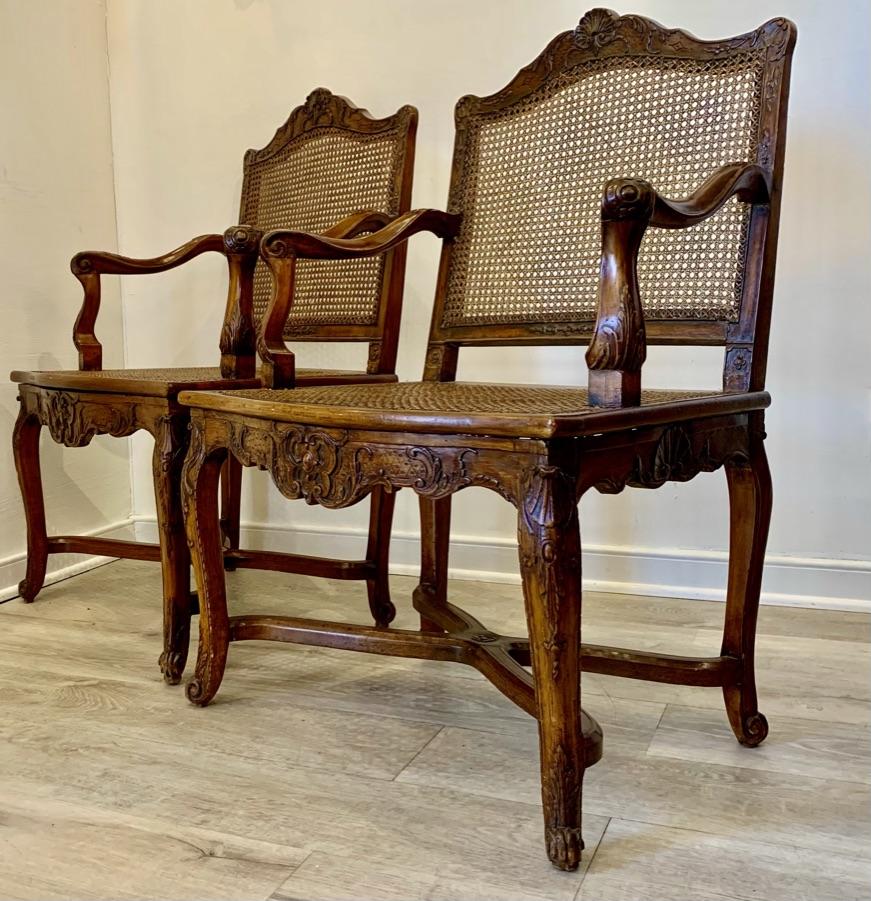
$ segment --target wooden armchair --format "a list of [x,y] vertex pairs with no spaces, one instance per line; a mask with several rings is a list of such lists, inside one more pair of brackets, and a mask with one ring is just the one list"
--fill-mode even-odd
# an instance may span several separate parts
[[[19,383],[20,411],[14,433],[14,452],[27,520],[27,571],[19,589],[24,601],[34,601],[44,582],[49,553],[86,553],[162,562],[164,597],[164,648],[159,662],[166,681],[178,683],[187,657],[191,613],[198,603],[190,591],[189,558],[179,500],[179,477],[188,442],[188,410],[176,400],[181,390],[255,387],[261,384],[256,365],[256,333],[271,293],[271,277],[258,252],[262,232],[279,226],[299,228],[347,239],[384,226],[410,206],[417,111],[407,105],[388,118],[377,119],[324,89],[317,89],[294,111],[265,148],[246,152],[239,224],[222,234],[205,235],[155,259],[133,259],[115,254],[88,251],[75,255],[70,267],[84,288],[84,301],[72,335],[79,354],[79,370],[11,373],[12,380]],[[101,345],[95,334],[103,274],[139,275],[167,271],[207,252],[222,253],[228,261],[229,287],[220,339],[220,367],[103,370]],[[97,433],[123,437],[143,428],[155,437],[153,466],[160,544],[47,534],[39,462],[39,435],[45,425],[54,441],[72,447],[86,446]],[[300,266],[296,288],[297,303],[289,317],[273,326],[288,340],[364,341],[369,344],[367,371],[304,369],[295,374],[298,385],[326,385],[394,381],[405,262],[403,247],[379,259]],[[365,579],[377,622],[391,609],[386,570],[393,498],[378,491],[373,496],[369,546],[366,561],[332,565],[342,577]],[[274,567],[273,555],[239,551],[240,466],[229,460],[222,479],[222,525],[229,569],[238,565]],[[323,572],[328,562],[284,555],[284,569]]]
[[[555,866],[573,870],[580,860],[582,774],[601,754],[601,733],[581,711],[581,671],[723,689],[729,721],[740,742],[753,746],[764,740],[768,726],[757,705],[753,658],[755,627],[772,492],[764,448],[765,374],[794,25],[781,18],[734,39],[707,43],[644,19],[595,8],[493,97],[465,97],[458,103],[449,213],[411,212],[372,235],[350,240],[279,231],[264,236],[261,249],[279,285],[263,327],[270,335],[290,307],[294,270],[306,260],[365,257],[387,251],[425,227],[444,239],[423,381],[393,385],[187,393],[179,399],[192,408],[192,441],[183,475],[183,498],[202,605],[197,673],[186,689],[191,702],[206,705],[219,688],[231,640],[266,639],[461,662],[477,667],[496,687],[538,719],[546,849]],[[271,616],[228,616],[217,517],[217,479],[228,453],[244,464],[268,470],[283,495],[334,508],[353,504],[373,490],[411,488],[420,496],[423,527],[422,574],[412,602],[422,618],[420,632]],[[722,467],[728,478],[731,528],[727,602],[721,654],[713,658],[683,657],[581,643],[581,552],[577,504],[584,492],[658,487]],[[515,507],[529,638],[501,636],[447,601],[450,495],[473,485],[497,492]],[[589,388],[454,382],[460,347],[480,345],[588,344]],[[724,350],[723,390],[641,390],[646,343],[722,345]],[[267,368],[287,373],[293,360],[277,342],[266,341]]]

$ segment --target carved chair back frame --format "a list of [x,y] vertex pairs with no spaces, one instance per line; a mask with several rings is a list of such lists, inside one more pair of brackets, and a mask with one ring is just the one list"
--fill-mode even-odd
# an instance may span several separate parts
[[[346,99],[321,88],[312,92],[304,105],[297,107],[264,148],[245,152],[239,224],[255,224],[260,231],[279,226],[318,230],[357,210],[342,209],[342,192],[359,198],[360,203],[390,217],[406,212],[410,206],[418,113],[413,106],[404,106],[388,118],[374,118],[364,109],[356,107]],[[394,373],[399,334],[406,251],[405,244],[392,249],[378,259],[359,262],[318,263],[309,276],[313,282],[311,304],[318,308],[323,297],[330,292],[330,279],[348,279],[350,292],[356,290],[357,302],[369,301],[374,309],[364,322],[358,312],[342,322],[341,310],[325,316],[323,308],[299,323],[289,317],[284,336],[293,341],[345,341],[369,343],[368,373]],[[305,164],[335,185],[330,197],[320,199],[315,210],[307,211],[312,220],[299,222],[299,211],[291,210],[288,221],[280,215],[289,205],[286,197],[271,201],[263,183],[270,169],[279,169],[289,154],[303,154],[317,142],[331,142],[331,151],[338,157],[325,166],[323,156],[307,160]],[[368,148],[375,148],[384,161],[381,183],[374,186],[372,172],[365,169],[361,161]],[[255,294],[261,282],[265,293],[271,293],[271,280],[265,263],[258,261],[255,277]],[[360,266],[375,265],[368,278],[359,275]],[[254,319],[260,319],[263,312],[254,306]],[[264,214],[273,218],[271,222],[262,222]],[[375,292],[372,298],[359,296]],[[345,150],[334,153],[341,144]],[[298,278],[297,295],[301,293]]]
[[[761,390],[764,386],[775,262],[786,127],[786,108],[794,32],[786,20],[774,20],[747,34],[723,41],[702,41],[679,29],[667,29],[641,16],[617,16],[608,10],[595,10],[576,29],[557,36],[534,62],[520,71],[505,88],[488,97],[467,96],[460,99],[455,110],[456,132],[449,196],[449,211],[466,215],[464,195],[470,172],[477,164],[477,134],[481,125],[524,105],[543,103],[555,84],[585,77],[585,67],[598,60],[608,74],[609,66],[667,63],[673,61],[695,61],[701,65],[739,59],[756,67],[756,100],[758,107],[752,144],[755,162],[770,175],[770,202],[753,204],[747,221],[743,247],[737,249],[744,269],[738,285],[738,309],[733,321],[699,317],[650,319],[646,310],[647,343],[675,345],[725,345],[724,389],[730,391]],[[446,239],[442,250],[424,379],[451,380],[455,377],[458,347],[466,345],[523,344],[588,344],[593,332],[595,314],[535,320],[534,315],[508,322],[445,324],[448,285],[455,274],[457,245],[464,240],[463,230],[473,227],[465,220],[456,239]]]

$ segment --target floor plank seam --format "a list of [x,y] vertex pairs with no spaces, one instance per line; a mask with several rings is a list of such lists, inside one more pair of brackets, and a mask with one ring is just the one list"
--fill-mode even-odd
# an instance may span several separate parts
[[314,852],[310,850],[300,862],[293,867],[289,873],[285,874],[276,886],[265,896],[264,901],[294,901],[290,897],[280,892],[281,888],[286,884],[311,857]]
[[651,746],[656,738],[658,732],[668,709],[671,705],[669,703],[665,703],[655,726],[651,731],[650,738],[645,749],[645,757],[651,756],[650,751]]
[[[677,825],[669,822],[657,822],[652,819],[641,819],[613,814],[598,814],[604,816],[609,816],[609,825],[611,820],[617,820],[628,823],[632,823],[653,828],[663,828],[676,831],[721,838],[742,840],[740,836],[736,836],[733,832],[721,831],[712,831],[686,826]],[[801,854],[807,854],[811,846],[761,839],[754,835],[745,839],[754,845],[770,847],[776,849],[789,849]],[[842,851],[834,851],[828,847],[825,853],[853,859],[852,852]],[[854,858],[871,862],[871,854],[865,858]]]
[[435,734],[428,739],[425,743],[402,768],[399,772],[395,774],[391,781],[397,782],[399,778],[430,745],[443,732],[446,727],[446,724],[441,724]]
[[574,896],[572,901],[579,901],[580,895],[583,889],[583,884],[592,868],[595,859],[601,846],[604,841],[613,818],[608,816],[606,824],[595,846],[592,851],[589,859],[581,877],[580,883]]

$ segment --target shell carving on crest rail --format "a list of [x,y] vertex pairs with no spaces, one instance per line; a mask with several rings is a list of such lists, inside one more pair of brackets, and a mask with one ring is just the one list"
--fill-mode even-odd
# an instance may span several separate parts
[[[246,152],[240,222],[255,222],[264,231],[281,228],[319,233],[359,210],[377,210],[393,216],[400,212],[410,130],[417,118],[413,107],[403,107],[395,115],[379,120],[325,89],[318,89],[293,111],[266,147]],[[363,260],[298,261],[294,297],[283,336],[288,339],[316,334],[325,327],[338,325],[376,327],[386,258],[379,256]],[[255,319],[262,320],[271,300],[273,284],[267,265],[261,260],[255,268],[253,303]]]
[[682,29],[670,29],[642,16],[632,15],[620,16],[609,9],[597,8],[589,11],[581,19],[573,34],[575,46],[585,52],[598,53],[605,48],[626,52],[642,52],[656,54],[692,55],[700,52],[715,55],[735,52],[765,50],[772,61],[783,59],[789,42],[790,28],[785,19],[775,18],[754,31],[733,38],[714,42],[702,41]]
[[[294,109],[286,122],[276,130],[275,134],[267,146],[259,150],[249,150],[246,155],[246,162],[260,162],[269,158],[284,148],[287,142],[315,129],[332,129],[367,132],[377,134],[406,128],[414,109],[408,106],[402,107],[396,115],[383,119],[372,118],[365,109],[353,105],[346,99],[322,87],[310,92],[304,104]],[[365,135],[359,137],[364,140]]]
[[285,497],[333,508],[353,505],[379,486],[388,489],[410,488],[420,495],[432,498],[444,497],[466,487],[475,486],[490,488],[514,503],[514,495],[507,483],[481,466],[478,451],[468,447],[429,447],[383,444],[349,440],[348,432],[341,430],[332,431],[278,423],[259,425],[250,421],[230,421],[226,447],[245,466],[255,466],[270,473],[276,486]]

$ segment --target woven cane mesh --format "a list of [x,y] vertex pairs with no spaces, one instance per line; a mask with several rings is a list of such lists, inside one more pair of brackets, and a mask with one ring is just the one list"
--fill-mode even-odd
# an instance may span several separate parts
[[[321,128],[302,134],[266,160],[249,163],[243,200],[241,221],[267,231],[278,227],[320,232],[356,211],[371,209],[397,214],[399,205],[397,172],[402,163],[405,131],[399,128],[373,136],[353,135],[337,129]],[[347,261],[298,261],[293,305],[286,326],[285,337],[304,334],[324,325],[376,325],[384,256],[361,260]],[[259,260],[254,275],[254,311],[258,322],[262,319],[271,298],[272,282],[268,267]]]
[[[684,198],[721,164],[755,160],[763,63],[762,54],[747,53],[716,60],[667,59],[641,56],[591,60],[567,71],[500,113],[471,114],[467,155],[451,201],[465,216],[456,244],[442,319],[443,327],[493,323],[581,321],[595,319],[601,239],[600,206],[605,181],[622,176],[646,179],[665,197]],[[739,311],[749,210],[735,199],[705,223],[683,230],[648,229],[639,255],[638,280],[646,318],[736,321]]]
[[[374,386],[356,385],[325,388],[300,388],[285,390],[251,389],[216,393],[227,394],[235,399],[265,400],[274,405],[287,403],[296,408],[302,405],[328,406],[377,411],[429,414],[469,414],[542,415],[580,413],[602,410],[589,404],[587,389],[579,387],[549,386],[527,386],[504,384],[425,382],[409,382]],[[642,405],[656,404],[718,395],[713,391],[679,391],[652,390],[643,392]]]

